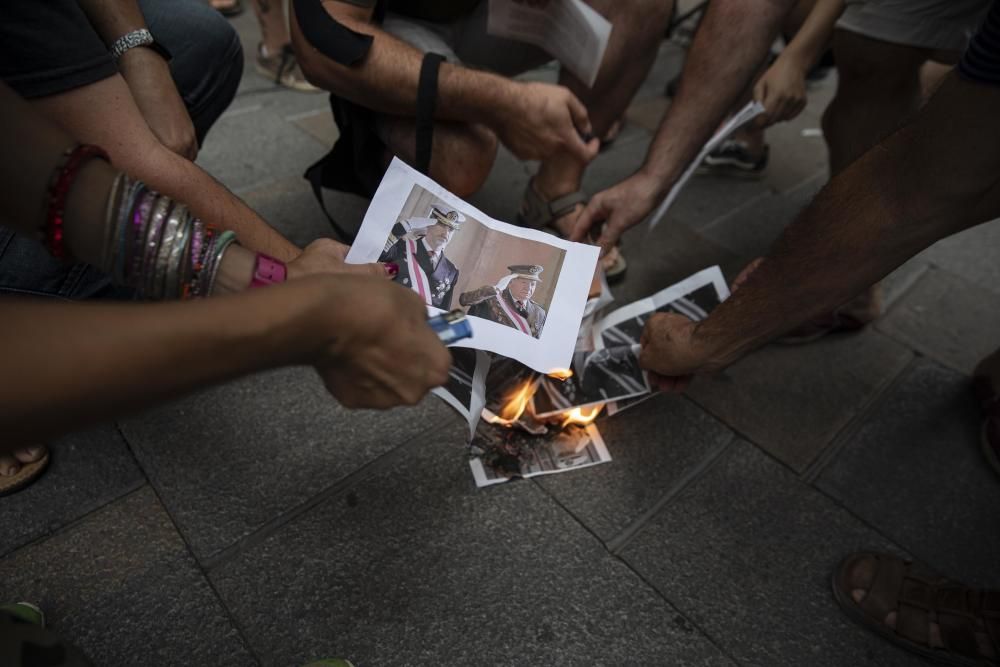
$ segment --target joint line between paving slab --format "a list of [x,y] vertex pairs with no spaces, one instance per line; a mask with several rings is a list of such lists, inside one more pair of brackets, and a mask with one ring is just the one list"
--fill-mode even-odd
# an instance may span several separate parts
[[906,373],[917,360],[918,356],[911,348],[907,347],[910,355],[905,364],[902,364],[896,374],[887,379],[874,389],[868,399],[859,408],[854,416],[832,437],[830,442],[824,449],[806,468],[800,476],[800,479],[815,488],[814,483],[847,444],[848,438],[859,430],[875,404],[898,384]]
[[[614,553],[604,541],[582,520],[536,479],[532,479],[534,486],[547,496],[575,522],[588,533],[607,551],[609,555],[620,563],[630,571],[658,597],[664,601],[671,609],[682,617],[713,646],[737,665],[741,664],[735,657],[731,655],[704,629],[687,615],[669,598],[657,587],[627,561],[618,554]],[[725,445],[720,448],[719,454],[728,449],[737,438],[734,437]],[[709,458],[713,461],[717,459],[718,455]]]
[[661,498],[617,535],[606,542],[606,547],[611,554],[618,556],[622,551],[649,523],[664,507],[704,474],[733,444],[738,439],[735,434],[730,440],[700,462],[691,470],[669,487]]
[[723,214],[705,224],[701,229],[702,232],[708,232],[712,229],[730,218],[735,216],[763,200],[767,198],[781,196],[783,197],[791,195],[800,189],[805,187],[814,180],[822,175],[827,169],[821,168],[796,184],[784,191],[779,190],[768,187],[762,192],[755,196],[750,198]]
[[237,557],[242,552],[263,542],[284,526],[300,517],[315,507],[353,487],[387,467],[407,445],[422,439],[439,430],[448,420],[442,420],[416,434],[343,477],[330,486],[258,527],[229,546],[213,555],[206,557],[204,563],[206,572],[213,571]]
[[732,654],[704,628],[689,616],[660,589],[627,561],[619,555],[612,554],[612,556],[620,562],[627,568],[658,596],[665,602],[679,615],[683,618],[714,647],[734,664],[738,666],[744,664]]
[[[263,664],[248,639],[248,635],[228,606],[208,575],[208,571],[201,563],[192,547],[159,491],[149,478],[148,483],[152,492],[195,566],[205,584],[209,587],[226,617],[242,643],[247,652],[258,665]],[[137,464],[145,476],[145,471],[141,465],[119,424],[116,421],[115,426],[121,436],[125,441]]]
[[0,555],[0,561],[12,556],[22,550],[45,541],[72,528],[89,517],[103,510],[112,504],[119,501],[136,492],[149,483],[145,477],[145,473],[140,469],[143,474],[143,478],[131,483],[119,492],[106,498],[100,499],[94,507],[74,519],[51,530],[47,528],[43,533],[22,544],[16,546]]

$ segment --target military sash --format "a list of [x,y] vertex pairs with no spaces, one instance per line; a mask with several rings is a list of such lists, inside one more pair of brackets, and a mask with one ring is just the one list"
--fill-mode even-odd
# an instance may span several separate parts
[[500,305],[504,312],[519,330],[530,336],[532,335],[530,327],[526,319],[518,314],[514,308],[513,309],[501,293],[497,298]]
[[417,260],[417,248],[416,241],[412,239],[407,239],[406,244],[407,251],[406,256],[407,267],[412,283],[411,287],[424,301],[428,305],[433,305],[430,284],[427,276]]

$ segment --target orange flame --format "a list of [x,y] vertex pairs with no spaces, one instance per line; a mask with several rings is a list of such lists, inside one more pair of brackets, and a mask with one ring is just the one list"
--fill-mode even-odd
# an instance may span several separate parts
[[569,369],[554,369],[548,373],[548,376],[559,381],[563,381],[567,380],[573,376],[573,371]]
[[501,423],[512,423],[518,419],[524,412],[533,394],[534,382],[527,381],[515,390],[501,408],[498,417]]
[[564,414],[564,419],[560,427],[563,428],[570,424],[587,425],[594,421],[604,407],[604,404],[598,404],[588,408],[578,407]]

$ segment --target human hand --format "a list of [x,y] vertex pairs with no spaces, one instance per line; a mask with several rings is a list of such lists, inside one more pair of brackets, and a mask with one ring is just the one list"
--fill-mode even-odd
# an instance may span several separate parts
[[347,408],[388,408],[400,405],[415,405],[432,389],[447,382],[452,357],[427,323],[427,307],[414,292],[389,281],[369,276],[341,275],[324,281],[325,298],[309,319],[320,333],[320,343],[311,360],[329,392]]
[[800,63],[789,57],[779,57],[757,82],[754,87],[753,98],[765,106],[765,111],[755,121],[757,127],[763,128],[779,122],[793,119],[805,108],[807,101],[805,79],[806,72]]
[[381,263],[349,264],[345,263],[345,258],[351,247],[328,238],[320,238],[309,244],[299,256],[287,264],[288,279],[296,279],[307,275],[322,274],[333,274],[366,275],[376,277],[382,276],[391,280],[398,272],[398,266],[394,263]]
[[659,201],[659,184],[656,178],[638,172],[618,184],[593,196],[575,222],[573,230],[570,235],[570,240],[584,242],[594,242],[601,246],[603,254],[613,248],[623,233],[646,218]]
[[124,52],[119,62],[119,68],[137,106],[153,133],[161,143],[172,151],[192,161],[197,157],[198,149],[197,139],[193,123],[173,81],[167,62],[151,48],[137,47]]
[[692,340],[696,323],[684,316],[672,313],[654,313],[646,322],[641,338],[640,366],[650,372],[650,378],[660,391],[681,393],[690,383],[692,374],[700,369],[704,361],[693,345]]
[[541,160],[561,152],[568,153],[583,164],[589,163],[599,152],[601,142],[595,137],[585,141],[581,135],[590,137],[592,129],[586,108],[573,93],[563,86],[538,82],[514,83],[517,87],[513,108],[499,111],[492,124],[501,142],[519,158],[525,160]]

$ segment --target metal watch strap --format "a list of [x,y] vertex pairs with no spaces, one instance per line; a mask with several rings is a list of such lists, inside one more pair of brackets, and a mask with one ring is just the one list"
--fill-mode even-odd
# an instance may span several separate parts
[[111,45],[110,50],[113,59],[117,63],[124,54],[124,53],[133,48],[141,46],[150,48],[156,52],[169,62],[172,57],[169,51],[156,41],[148,29],[139,29],[130,32],[120,37]]

